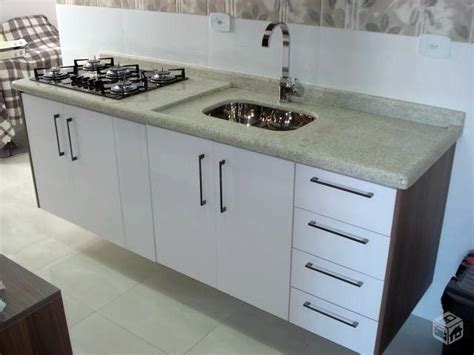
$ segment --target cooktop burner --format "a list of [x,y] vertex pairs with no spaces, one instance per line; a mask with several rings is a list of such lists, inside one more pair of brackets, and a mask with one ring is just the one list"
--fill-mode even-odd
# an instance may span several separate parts
[[51,68],[38,68],[34,69],[34,76],[31,80],[87,93],[106,97],[114,99],[122,99],[134,95],[156,89],[186,80],[185,69],[181,68],[176,69],[146,70],[140,69],[138,64],[126,65],[116,64],[114,58],[98,58],[94,57],[91,59],[78,59],[74,60],[74,65]]

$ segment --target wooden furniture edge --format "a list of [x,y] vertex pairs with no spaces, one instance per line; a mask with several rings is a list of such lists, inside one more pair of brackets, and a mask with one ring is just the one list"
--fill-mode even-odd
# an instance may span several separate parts
[[432,282],[444,216],[455,150],[454,144],[414,185],[407,190],[398,190],[395,205],[394,215],[386,273],[375,348],[375,353],[380,354],[384,351],[411,313]]

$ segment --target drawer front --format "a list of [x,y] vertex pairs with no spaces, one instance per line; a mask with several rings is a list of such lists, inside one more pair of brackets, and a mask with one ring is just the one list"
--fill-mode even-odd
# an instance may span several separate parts
[[330,262],[293,249],[292,265],[291,286],[326,300],[375,320],[378,321],[383,289],[383,282],[378,280]]
[[296,171],[295,194],[295,206],[308,210],[388,236],[390,236],[396,195],[396,190],[345,176],[297,164]]
[[385,275],[390,239],[388,237],[329,218],[303,210],[295,207],[294,220],[294,228],[293,247],[303,251],[382,280],[384,279]]
[[357,352],[365,354],[373,354],[374,350],[377,328],[378,323],[374,321],[312,296],[298,290],[292,288],[290,298],[290,322],[323,337]]

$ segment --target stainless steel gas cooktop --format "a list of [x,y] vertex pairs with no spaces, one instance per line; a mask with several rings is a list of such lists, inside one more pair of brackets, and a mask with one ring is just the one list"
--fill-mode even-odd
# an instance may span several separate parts
[[184,68],[153,70],[141,70],[138,64],[124,65],[116,64],[113,58],[94,58],[90,59],[78,59],[74,60],[74,65],[49,68],[38,68],[34,69],[34,76],[31,80],[77,91],[107,97],[113,99],[121,99],[145,92],[157,89],[183,81],[187,79]]

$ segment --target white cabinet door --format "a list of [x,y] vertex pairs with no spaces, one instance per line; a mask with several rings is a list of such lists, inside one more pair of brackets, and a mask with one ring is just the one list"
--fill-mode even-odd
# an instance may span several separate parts
[[40,207],[69,221],[74,214],[74,208],[71,204],[74,199],[73,195],[72,174],[69,164],[70,159],[69,148],[67,144],[66,118],[63,114],[64,108],[63,104],[33,96],[22,94],[25,115],[37,190]]
[[119,177],[125,240],[126,248],[151,260],[156,261],[155,250],[155,245],[149,172],[147,139],[146,136],[146,126],[144,125],[117,118],[114,118],[115,137],[117,154],[118,172]]
[[215,287],[216,279],[215,203],[212,186],[214,180],[212,165],[214,160],[213,153],[213,143],[209,141],[155,127],[147,127],[149,147],[150,169],[153,201],[154,219],[156,230],[156,247],[157,261],[184,274]]
[[115,147],[113,123],[113,117],[70,106],[65,106],[67,130],[71,137],[70,142],[70,163],[73,172],[76,207],[76,213],[73,222],[121,246],[125,246],[123,231]]
[[220,203],[220,195],[222,191],[222,205],[218,206],[217,229],[217,253],[218,257],[217,268],[217,287],[221,290],[281,318],[288,319],[290,272],[290,258],[293,210],[294,163],[221,144],[215,144],[216,159],[217,195]]

